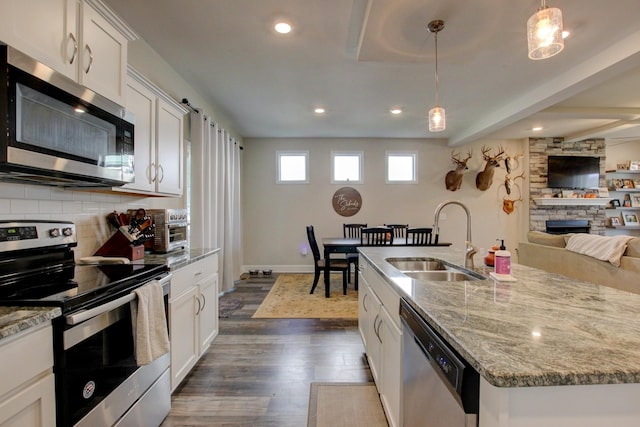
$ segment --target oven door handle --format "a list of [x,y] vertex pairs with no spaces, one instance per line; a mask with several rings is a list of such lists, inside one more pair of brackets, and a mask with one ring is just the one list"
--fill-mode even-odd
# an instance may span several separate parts
[[[108,312],[133,301],[137,298],[135,293],[133,291],[127,295],[94,308],[87,310],[83,310],[75,314],[66,317],[66,324],[71,325],[75,325],[102,314]],[[170,274],[158,280],[163,287],[164,293],[167,293],[165,288],[170,282],[171,278],[171,274]]]

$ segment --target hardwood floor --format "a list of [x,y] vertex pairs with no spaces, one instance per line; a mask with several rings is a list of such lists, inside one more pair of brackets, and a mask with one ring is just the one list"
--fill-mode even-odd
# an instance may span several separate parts
[[240,306],[230,317],[220,319],[220,333],[208,351],[172,396],[172,411],[161,427],[194,426],[282,426],[306,427],[310,386],[311,382],[368,382],[372,380],[355,320],[323,319],[250,319],[268,292],[275,280],[259,278],[244,280],[237,285],[236,290],[220,298],[240,299]]

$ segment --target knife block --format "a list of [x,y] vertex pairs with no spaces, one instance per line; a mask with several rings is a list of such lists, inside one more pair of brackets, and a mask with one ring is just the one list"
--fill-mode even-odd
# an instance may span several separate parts
[[96,251],[94,255],[110,257],[125,257],[132,261],[142,259],[144,258],[144,245],[134,246],[119,230],[110,238]]

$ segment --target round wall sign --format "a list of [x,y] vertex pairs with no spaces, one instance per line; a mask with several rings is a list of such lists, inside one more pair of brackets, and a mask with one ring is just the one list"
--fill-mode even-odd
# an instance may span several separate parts
[[355,215],[361,208],[362,204],[362,198],[359,192],[355,189],[351,187],[342,187],[335,192],[332,200],[333,208],[339,215],[347,217]]

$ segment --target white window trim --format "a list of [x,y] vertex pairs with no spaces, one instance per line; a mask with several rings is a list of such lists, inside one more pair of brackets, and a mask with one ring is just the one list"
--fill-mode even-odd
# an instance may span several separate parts
[[[309,151],[276,151],[276,184],[309,184],[309,177],[310,173],[309,168]],[[289,181],[283,181],[280,179],[281,175],[281,156],[305,156],[305,180]]]
[[[418,151],[385,151],[385,180],[386,184],[396,185],[409,184],[413,185],[418,184],[418,178],[419,174],[418,167]],[[389,181],[389,156],[409,156],[413,157],[413,179],[408,181]]]
[[[331,151],[330,156],[331,171],[330,172],[331,184],[364,184],[363,170],[363,166],[364,152],[360,151]],[[334,170],[335,164],[334,160],[336,156],[358,156],[359,160],[359,167],[360,179],[352,181],[350,180],[334,180]]]

